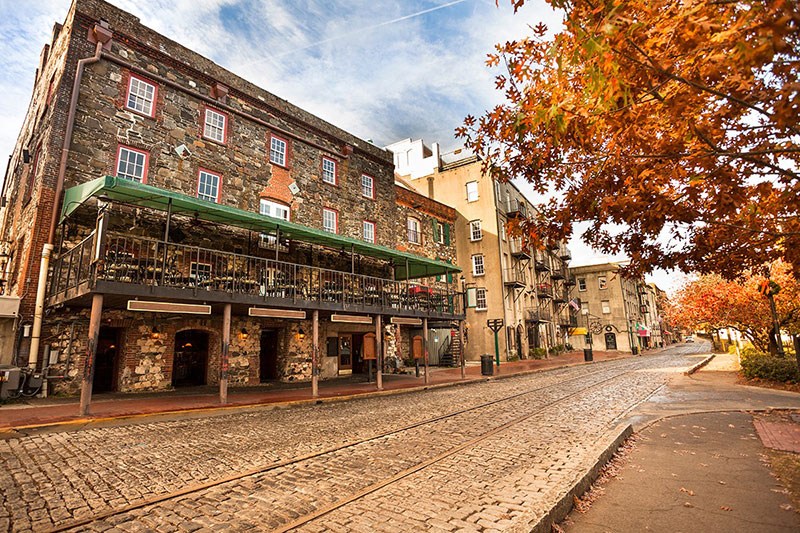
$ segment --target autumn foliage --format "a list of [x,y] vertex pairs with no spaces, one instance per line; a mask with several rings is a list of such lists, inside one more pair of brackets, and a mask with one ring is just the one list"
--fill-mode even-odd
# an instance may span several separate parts
[[[690,330],[700,329],[711,330],[733,328],[745,335],[757,349],[764,352],[768,351],[770,331],[772,327],[772,319],[767,297],[759,292],[759,285],[765,278],[760,275],[747,276],[739,281],[729,281],[716,274],[702,275],[682,287],[670,301],[666,313],[669,322]],[[783,331],[800,335],[800,287],[787,264],[777,261],[770,269],[770,278],[780,289],[774,296],[779,324]]]
[[[800,146],[800,6],[793,0],[690,1],[654,0],[547,0],[551,5],[564,11],[564,29],[552,37],[540,23],[529,38],[499,45],[487,64],[504,67],[496,82],[506,101],[478,119],[469,116],[455,133],[484,158],[485,170],[498,179],[525,178],[538,192],[555,196],[525,228],[534,241],[559,241],[572,233],[576,221],[591,222],[582,239],[605,253],[626,253],[631,259],[629,273],[644,273],[655,267],[705,273],[717,272],[730,279],[777,259],[784,259],[800,278]],[[525,0],[511,0],[517,9]]]

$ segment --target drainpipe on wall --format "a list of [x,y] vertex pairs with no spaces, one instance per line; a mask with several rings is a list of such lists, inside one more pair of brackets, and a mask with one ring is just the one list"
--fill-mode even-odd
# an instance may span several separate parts
[[48,279],[49,262],[54,246],[54,241],[65,177],[68,156],[72,137],[81,81],[85,66],[100,61],[103,46],[111,40],[113,34],[101,23],[95,25],[91,33],[96,41],[95,52],[93,56],[79,60],[77,64],[66,127],[54,197],[54,203],[47,242],[43,248],[39,274],[28,364],[30,368],[35,369],[37,365],[45,297]]

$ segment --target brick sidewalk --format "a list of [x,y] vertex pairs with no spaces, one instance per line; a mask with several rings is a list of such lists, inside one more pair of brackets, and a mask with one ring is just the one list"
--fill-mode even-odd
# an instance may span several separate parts
[[[219,405],[218,390],[206,386],[198,393],[180,391],[134,394],[100,394],[93,398],[90,417],[78,417],[78,398],[32,399],[23,404],[14,403],[0,406],[0,431],[48,425],[179,412],[236,408],[272,404],[285,404],[295,402],[313,402],[319,400],[349,397],[370,394],[382,394],[425,387],[422,367],[420,378],[406,374],[390,374],[383,377],[384,392],[377,392],[375,382],[367,383],[366,375],[320,381],[319,398],[312,398],[310,383],[280,384],[265,387],[239,388],[229,388],[228,405]],[[502,362],[499,368],[494,367],[494,378],[563,367],[584,363],[583,352],[571,352],[547,359]],[[473,363],[466,366],[466,380],[462,381],[459,368],[431,368],[429,386],[441,386],[483,380],[480,366]],[[618,352],[594,351],[594,362],[626,358],[632,355]],[[645,354],[657,353],[662,350],[651,350]]]

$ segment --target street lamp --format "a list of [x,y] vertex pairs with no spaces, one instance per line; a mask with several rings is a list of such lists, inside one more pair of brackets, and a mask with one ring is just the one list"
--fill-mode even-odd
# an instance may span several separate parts
[[590,314],[588,308],[584,308],[581,310],[586,319],[586,331],[587,329],[586,337],[588,341],[588,347],[584,349],[584,357],[585,361],[593,361],[593,350],[592,346],[593,342],[591,329],[590,326]]

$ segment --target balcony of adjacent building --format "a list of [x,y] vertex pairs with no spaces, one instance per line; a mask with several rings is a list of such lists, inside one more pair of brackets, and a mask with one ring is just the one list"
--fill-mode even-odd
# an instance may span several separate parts
[[[122,179],[106,177],[70,189],[66,192],[63,214],[64,220],[93,197],[154,213],[165,211],[167,231],[162,239],[116,231],[98,217],[97,229],[53,260],[48,305],[88,305],[93,293],[101,293],[123,308],[125,302],[135,299],[208,304],[230,303],[241,308],[256,306],[285,309],[304,309],[447,319],[463,317],[461,294],[453,283],[434,283],[434,276],[451,277],[458,269],[452,265],[282,220],[221,205]],[[220,244],[219,248],[176,242],[169,238],[169,219],[188,213],[204,231],[208,242]],[[255,236],[263,246],[254,246],[245,252],[223,250],[236,229]],[[363,273],[362,263],[375,265],[371,273]],[[220,238],[222,226],[230,229]]]
[[531,259],[531,255],[530,246],[524,242],[522,238],[511,238],[509,241],[510,255],[516,259],[526,261]]
[[567,275],[567,270],[565,266],[556,267],[552,268],[551,273],[551,279],[556,280],[562,280],[566,279]]
[[548,283],[538,283],[536,286],[536,293],[538,298],[547,299],[553,299],[553,288],[552,284]]
[[509,268],[505,268],[503,274],[504,286],[511,288],[525,288],[527,285],[527,278],[525,269],[518,267],[513,267]]
[[528,214],[528,209],[526,203],[522,200],[510,198],[506,203],[505,209],[505,213],[506,217],[510,219],[519,218],[527,218]]
[[564,287],[554,287],[553,292],[553,301],[556,303],[565,303],[569,301],[569,291]]
[[546,252],[540,250],[536,250],[533,257],[534,261],[534,266],[537,272],[545,272],[549,273],[551,271],[550,260]]
[[574,328],[578,327],[578,318],[576,314],[571,312],[567,313],[563,313],[559,314],[558,321],[558,325],[563,328]]
[[538,308],[531,308],[526,310],[526,320],[529,322],[539,323],[550,322],[552,321],[552,315],[550,310],[546,308],[540,307]]
[[564,260],[562,261],[567,261],[571,260],[572,256],[570,251],[566,245],[562,243],[562,244],[559,245],[558,252],[557,252],[560,259]]

